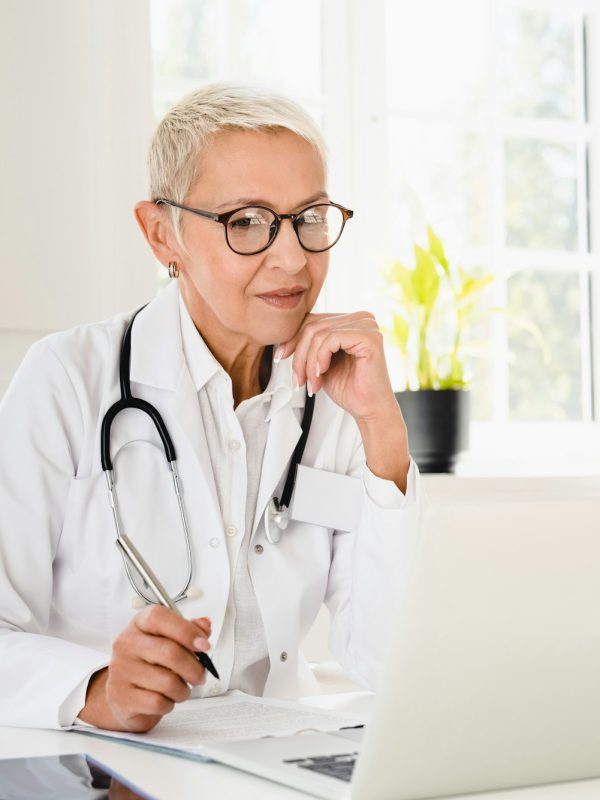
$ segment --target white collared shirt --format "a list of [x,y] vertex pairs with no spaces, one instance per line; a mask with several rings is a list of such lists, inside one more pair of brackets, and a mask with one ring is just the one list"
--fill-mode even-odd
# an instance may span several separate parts
[[248,553],[255,513],[269,422],[273,414],[292,401],[297,408],[299,421],[304,402],[303,394],[294,392],[291,386],[291,361],[273,363],[270,380],[264,392],[242,402],[234,410],[231,379],[214,357],[198,332],[180,296],[181,333],[185,358],[196,389],[218,496],[230,564],[231,583],[223,627],[212,656],[219,665],[220,689],[238,689],[256,695],[262,695],[270,666],[265,630],[248,569]]

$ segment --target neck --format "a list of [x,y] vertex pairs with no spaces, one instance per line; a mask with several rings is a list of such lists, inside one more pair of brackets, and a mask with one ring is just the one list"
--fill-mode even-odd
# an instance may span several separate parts
[[244,400],[262,393],[266,387],[270,378],[272,361],[272,346],[259,345],[242,336],[237,336],[231,332],[222,328],[210,310],[205,305],[201,309],[199,303],[189,302],[187,294],[182,292],[183,299],[197,330],[213,355],[230,377],[232,384],[234,409]]

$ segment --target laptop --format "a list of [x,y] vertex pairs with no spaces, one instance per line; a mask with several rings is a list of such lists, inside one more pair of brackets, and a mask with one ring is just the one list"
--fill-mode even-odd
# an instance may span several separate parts
[[305,733],[288,737],[232,742],[208,747],[205,754],[218,761],[324,798],[364,800],[408,800],[600,777],[600,501],[560,499],[507,505],[498,497],[484,502],[443,505],[426,512],[413,578],[400,603],[388,653],[366,728],[333,734]]

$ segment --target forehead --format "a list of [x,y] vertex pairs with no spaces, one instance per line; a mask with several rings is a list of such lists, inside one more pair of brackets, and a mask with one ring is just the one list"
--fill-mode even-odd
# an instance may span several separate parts
[[203,150],[199,158],[199,179],[189,196],[195,200],[210,203],[213,207],[230,202],[242,197],[261,199],[270,203],[277,210],[287,211],[305,198],[312,196],[321,191],[325,192],[325,174],[319,155],[312,145],[301,137],[287,130],[275,131],[249,131],[231,130],[218,133]]

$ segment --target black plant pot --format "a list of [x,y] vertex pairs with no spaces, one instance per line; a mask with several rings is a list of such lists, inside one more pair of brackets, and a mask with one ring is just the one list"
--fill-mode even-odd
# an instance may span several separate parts
[[470,396],[468,391],[459,389],[440,389],[396,392],[395,396],[401,408],[408,430],[410,452],[420,471],[426,473],[453,473],[458,454],[468,448]]

